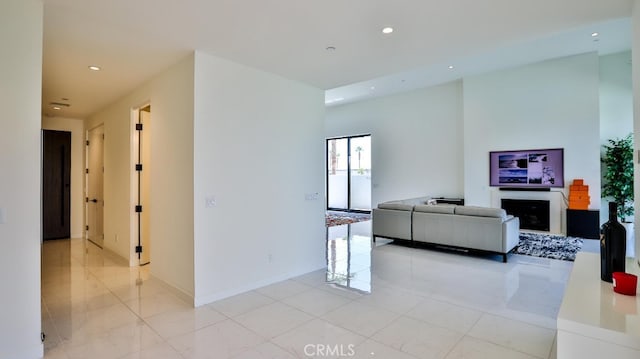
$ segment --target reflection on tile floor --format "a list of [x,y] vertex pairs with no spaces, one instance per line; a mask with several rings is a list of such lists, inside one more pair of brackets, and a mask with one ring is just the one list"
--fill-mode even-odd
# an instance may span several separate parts
[[222,300],[194,309],[149,275],[149,267],[130,268],[103,255],[98,248],[80,239],[45,242],[43,250],[42,302],[43,326],[46,335],[45,358],[139,359],[144,358],[315,358],[327,357],[384,358],[555,358],[555,320],[572,264],[568,262],[512,255],[506,265],[499,258],[466,255],[392,245],[380,239],[373,245],[370,234],[371,222],[327,228],[327,270],[321,270]]
[[366,221],[346,225],[327,227],[327,282],[335,284],[367,293],[371,293],[371,247],[376,245],[372,242],[370,233],[371,221]]

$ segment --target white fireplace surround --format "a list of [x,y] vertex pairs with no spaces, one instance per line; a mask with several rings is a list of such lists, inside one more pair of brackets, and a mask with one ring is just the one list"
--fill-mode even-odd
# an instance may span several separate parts
[[549,233],[554,234],[566,234],[566,222],[565,213],[566,205],[563,196],[563,189],[560,189],[548,191],[523,191],[501,190],[495,189],[491,191],[491,207],[501,208],[501,200],[506,199],[546,200],[549,201],[549,208],[550,212],[549,216],[550,222],[550,228]]

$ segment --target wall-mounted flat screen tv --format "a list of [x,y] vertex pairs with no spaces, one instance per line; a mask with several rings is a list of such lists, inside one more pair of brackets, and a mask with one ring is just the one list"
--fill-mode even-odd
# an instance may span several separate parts
[[511,151],[494,151],[490,152],[490,186],[501,187],[526,188],[541,188],[564,187],[564,179],[563,148],[556,148],[554,149],[542,149]]

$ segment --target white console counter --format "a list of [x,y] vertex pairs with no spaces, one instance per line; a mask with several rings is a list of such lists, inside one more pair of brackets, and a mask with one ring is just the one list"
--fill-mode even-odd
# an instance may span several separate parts
[[[595,358],[640,359],[640,296],[628,296],[616,293],[612,290],[612,284],[600,280],[600,254],[580,252],[576,257],[571,275],[566,288],[557,321],[557,359]],[[636,261],[629,258],[626,265],[626,272],[640,276],[640,269]]]

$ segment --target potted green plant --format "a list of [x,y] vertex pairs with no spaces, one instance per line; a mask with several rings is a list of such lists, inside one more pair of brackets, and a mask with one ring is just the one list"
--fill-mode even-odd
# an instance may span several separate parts
[[618,213],[621,222],[628,222],[628,218],[632,218],[634,211],[634,179],[633,156],[633,140],[632,133],[623,138],[609,139],[607,145],[604,145],[604,155],[601,160],[604,165],[604,175],[602,189],[602,197],[611,197],[617,205]]

